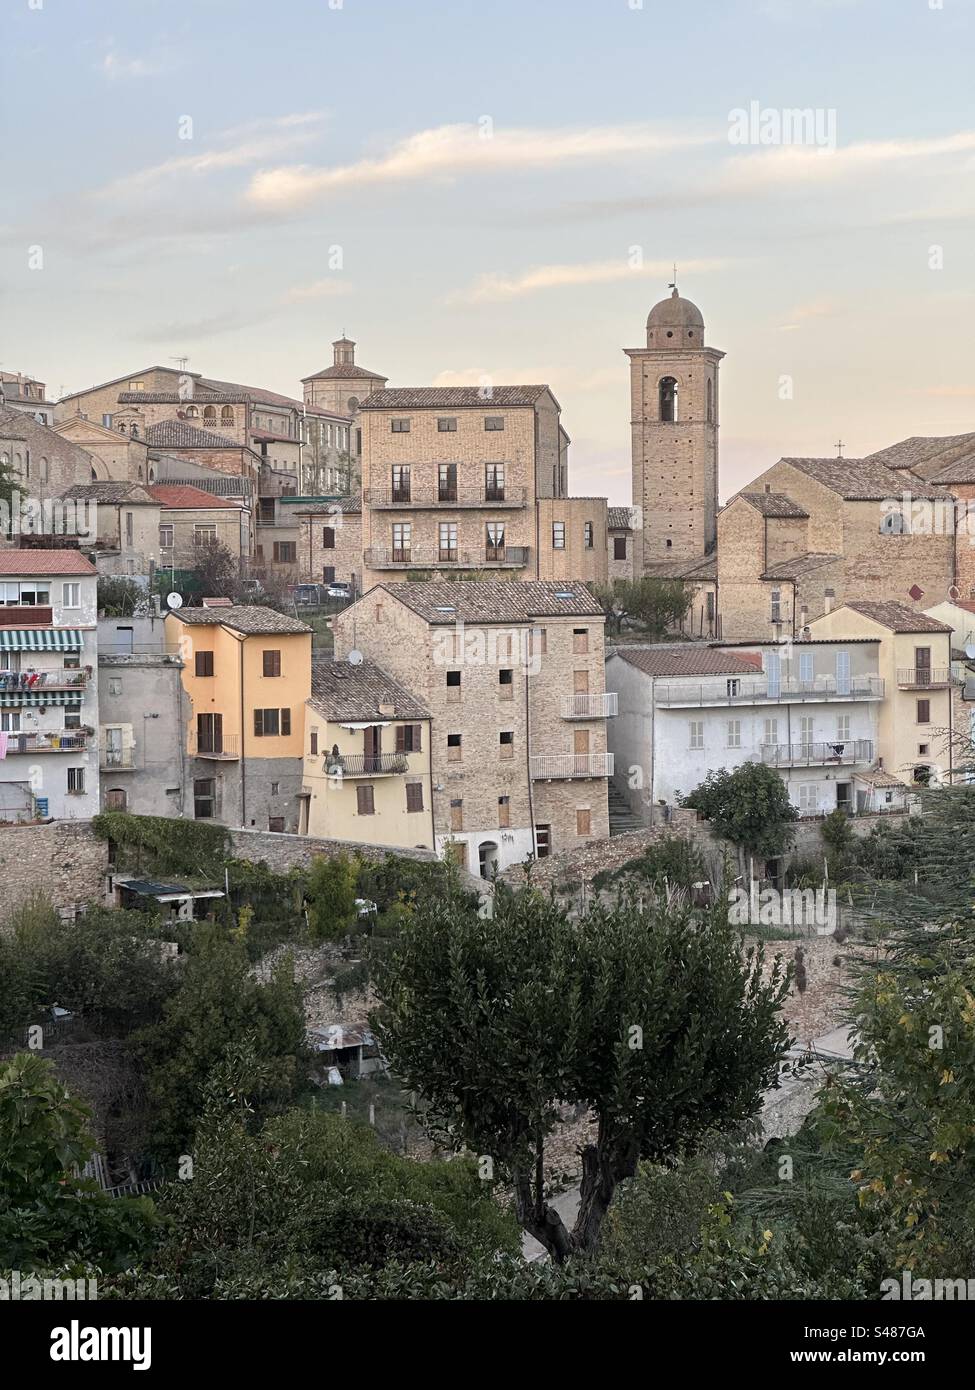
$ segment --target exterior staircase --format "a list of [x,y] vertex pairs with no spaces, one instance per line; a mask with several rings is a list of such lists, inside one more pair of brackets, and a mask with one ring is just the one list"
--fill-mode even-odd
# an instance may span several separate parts
[[647,829],[645,823],[633,812],[625,795],[610,780],[608,788],[608,805],[610,829],[611,836]]

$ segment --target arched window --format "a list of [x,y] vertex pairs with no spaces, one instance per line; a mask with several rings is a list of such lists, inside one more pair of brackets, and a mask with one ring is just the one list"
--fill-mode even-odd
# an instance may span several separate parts
[[676,379],[670,375],[661,379],[659,385],[659,419],[664,422],[676,422],[678,418],[678,384]]
[[189,405],[186,410],[186,418],[191,419],[197,419],[199,415],[198,408],[194,405]]
[[224,424],[228,424],[233,425],[234,421],[234,410],[229,406],[224,406],[221,411],[221,422]]
[[905,519],[902,513],[898,511],[891,511],[882,516],[879,529],[881,534],[899,535],[904,533],[907,529],[905,525]]
[[134,438],[138,438],[139,434],[139,430],[137,425],[133,423],[130,428],[130,436]]
[[216,422],[216,410],[214,406],[210,405],[204,408],[204,415],[203,417],[205,422]]
[[706,388],[706,419],[708,423],[713,423],[713,383],[709,378]]

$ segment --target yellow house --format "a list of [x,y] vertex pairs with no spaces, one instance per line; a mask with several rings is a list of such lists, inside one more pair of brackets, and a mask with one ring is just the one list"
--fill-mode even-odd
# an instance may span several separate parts
[[179,609],[166,617],[168,636],[177,642],[182,659],[183,711],[187,776],[192,782],[193,816],[248,828],[294,832],[298,829],[305,722],[305,703],[311,691],[311,629],[302,622],[267,607],[237,606],[211,600],[211,606]]
[[434,848],[431,776],[431,715],[427,708],[376,664],[362,660],[350,661],[315,662],[306,716],[302,831],[312,836],[400,848]]
[[878,671],[885,683],[885,696],[878,713],[878,751],[882,769],[910,785],[927,785],[950,781],[952,770],[952,716],[951,626],[896,601],[852,601],[813,621],[808,627],[813,638],[879,637]]

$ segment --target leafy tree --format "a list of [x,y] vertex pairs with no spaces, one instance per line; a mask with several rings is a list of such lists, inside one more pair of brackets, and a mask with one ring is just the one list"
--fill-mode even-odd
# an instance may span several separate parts
[[593,877],[593,888],[597,891],[614,883],[627,879],[650,884],[658,888],[666,886],[689,889],[696,883],[705,879],[707,871],[700,851],[690,840],[678,835],[666,835],[659,842],[649,845],[643,853],[614,869],[601,871]]
[[[641,1158],[664,1162],[696,1146],[708,1130],[740,1124],[755,1114],[789,1040],[778,1011],[788,985],[778,960],[764,979],[762,948],[746,948],[729,923],[726,903],[702,916],[654,897],[571,919],[552,901],[526,889],[514,894],[499,884],[493,918],[483,919],[448,896],[422,907],[406,925],[396,949],[379,969],[376,988],[381,1004],[374,1021],[385,1053],[404,1085],[423,1099],[425,1124],[443,1145],[487,1156],[513,1187],[519,1222],[559,1261],[597,1246],[618,1183],[633,1175]],[[579,1217],[570,1233],[544,1195],[544,1152],[563,1104],[586,1106],[597,1119],[596,1138],[584,1148]]]
[[110,1269],[117,1262],[126,1263],[144,1242],[152,1222],[153,1206],[147,1199],[115,1200],[104,1196],[93,1182],[75,1176],[95,1150],[88,1128],[90,1113],[58,1080],[51,1062],[32,1053],[19,1053],[0,1066],[0,1268],[38,1269],[58,1266],[70,1261],[92,1261]]
[[103,576],[98,579],[97,588],[97,601],[99,613],[107,617],[125,617],[148,612],[148,597],[145,588],[135,580],[120,576]]
[[227,547],[219,543],[214,545],[198,547],[194,557],[193,568],[199,580],[199,597],[232,597],[241,579],[241,570],[239,558],[233,555]]
[[342,853],[335,856],[315,856],[308,877],[307,889],[309,925],[317,939],[336,939],[348,933],[355,925],[357,916],[356,901],[357,867],[347,854]]
[[747,762],[731,772],[726,769],[712,770],[700,786],[681,798],[681,804],[696,809],[711,825],[715,833],[735,846],[742,860],[746,854],[772,859],[782,854],[790,845],[793,835],[791,824],[798,819],[798,812],[790,802],[786,785],[774,770],[760,763]]
[[590,584],[591,591],[605,612],[610,632],[617,635],[621,633],[625,622],[639,624],[650,638],[660,638],[680,627],[693,601],[693,590],[681,581],[646,576],[633,580],[618,579],[609,584]]
[[164,1158],[186,1151],[204,1106],[204,1089],[212,1069],[225,1060],[227,1048],[250,1036],[257,1060],[264,1067],[258,1099],[265,1104],[285,1102],[293,1093],[299,1077],[299,1060],[304,1046],[304,1020],[290,956],[279,965],[269,983],[263,985],[252,977],[245,946],[214,925],[200,925],[184,967],[180,989],[166,1002],[159,1022],[134,1036],[147,1074],[147,1091],[154,1111],[155,1151]]

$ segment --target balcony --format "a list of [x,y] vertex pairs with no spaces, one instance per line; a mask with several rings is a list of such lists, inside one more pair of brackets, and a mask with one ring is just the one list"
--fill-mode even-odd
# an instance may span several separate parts
[[363,504],[375,509],[396,510],[402,509],[479,508],[492,508],[518,509],[527,507],[528,496],[526,487],[500,486],[424,486],[413,485],[395,487],[389,486],[364,489]]
[[779,767],[849,766],[870,763],[874,760],[874,746],[872,741],[859,739],[833,742],[811,742],[788,745],[778,744],[763,744],[761,750],[762,762],[770,766]]
[[15,732],[7,734],[7,757],[17,754],[54,753],[76,753],[87,749],[89,736],[83,730],[71,730],[55,733],[33,733]]
[[897,684],[900,689],[942,689],[949,688],[951,684],[951,673],[950,668],[928,668],[918,667],[897,670]]
[[90,680],[90,673],[83,669],[61,669],[57,670],[27,671],[8,671],[0,670],[0,695],[35,693],[47,690],[58,691],[84,689]]
[[367,568],[382,570],[444,569],[484,569],[523,568],[529,563],[530,546],[507,546],[476,551],[450,549],[406,547],[396,548],[368,547],[364,553],[364,563]]
[[405,753],[391,753],[340,755],[337,759],[328,754],[323,765],[325,773],[330,776],[346,778],[375,777],[398,775],[408,772],[408,758]]
[[770,683],[767,678],[722,678],[718,680],[692,682],[654,681],[654,704],[663,707],[693,707],[743,705],[761,703],[813,703],[823,701],[852,701],[883,700],[885,692],[885,680],[878,675],[852,676],[848,681],[837,681],[835,677],[823,676],[808,680],[790,679]]
[[189,754],[203,759],[222,760],[236,760],[240,758],[239,745],[239,736],[235,734],[220,734],[214,733],[205,735],[191,731],[189,737]]
[[530,775],[533,780],[565,780],[603,778],[612,776],[614,769],[614,754],[608,753],[537,755],[530,756]]
[[575,694],[562,697],[561,706],[561,715],[563,719],[571,720],[584,719],[598,719],[617,716],[618,712],[618,692],[606,692],[601,694]]
[[99,751],[99,767],[101,771],[112,772],[120,772],[137,770],[132,748],[101,747]]

